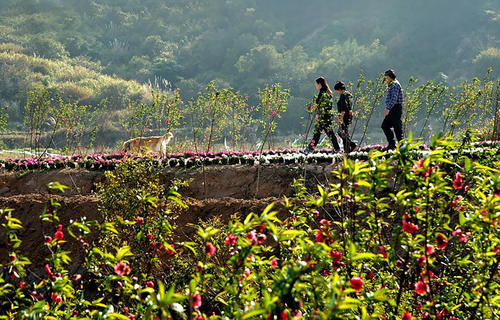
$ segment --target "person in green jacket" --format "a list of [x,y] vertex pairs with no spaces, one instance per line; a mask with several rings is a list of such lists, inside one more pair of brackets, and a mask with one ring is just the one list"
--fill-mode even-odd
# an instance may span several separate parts
[[339,119],[341,126],[339,133],[343,141],[344,151],[347,153],[354,151],[357,147],[355,143],[351,140],[349,132],[349,126],[352,122],[353,118],[352,105],[352,94],[348,91],[347,91],[345,83],[341,81],[339,81],[335,84],[334,89],[339,95],[339,99],[337,103],[337,110],[339,114]]
[[312,140],[305,151],[309,152],[314,149],[319,141],[322,132],[325,132],[332,142],[333,147],[336,152],[340,152],[340,147],[338,143],[337,137],[333,128],[333,124],[334,118],[333,114],[332,101],[333,93],[324,77],[320,77],[315,81],[316,88],[319,92],[316,101],[316,121]]

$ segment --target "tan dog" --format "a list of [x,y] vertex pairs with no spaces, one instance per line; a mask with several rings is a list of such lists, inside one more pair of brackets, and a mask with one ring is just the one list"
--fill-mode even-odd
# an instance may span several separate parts
[[160,153],[161,157],[166,155],[166,148],[170,141],[173,137],[173,135],[169,130],[164,136],[142,137],[138,137],[124,142],[123,147],[123,152],[134,152],[143,153],[141,152],[150,153]]

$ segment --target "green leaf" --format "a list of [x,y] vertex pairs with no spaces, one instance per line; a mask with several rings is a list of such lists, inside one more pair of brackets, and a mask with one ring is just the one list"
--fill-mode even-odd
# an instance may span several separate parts
[[51,182],[46,186],[50,189],[53,190],[57,190],[63,193],[64,193],[66,189],[68,189],[70,188],[64,185],[63,185],[56,181],[57,182]]
[[262,315],[266,313],[266,310],[264,309],[259,309],[257,310],[253,310],[243,315],[244,316],[240,319],[251,319],[255,317],[255,318],[260,315]]
[[116,313],[111,313],[107,314],[105,318],[110,319],[127,320],[129,320],[129,316],[128,318],[127,316]]
[[351,259],[355,261],[360,260],[368,259],[369,260],[374,259],[378,256],[372,253],[358,253]]

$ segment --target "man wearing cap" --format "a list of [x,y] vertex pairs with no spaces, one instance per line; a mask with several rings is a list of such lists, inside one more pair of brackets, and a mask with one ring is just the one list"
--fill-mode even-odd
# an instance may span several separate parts
[[[403,138],[402,113],[402,106],[404,98],[402,88],[398,80],[396,80],[396,74],[394,70],[390,69],[385,72],[386,82],[388,86],[386,101],[385,117],[381,126],[387,139],[388,143],[387,149],[396,149],[396,142],[393,135],[395,135],[397,142],[401,141]],[[392,128],[394,130],[393,134]]]

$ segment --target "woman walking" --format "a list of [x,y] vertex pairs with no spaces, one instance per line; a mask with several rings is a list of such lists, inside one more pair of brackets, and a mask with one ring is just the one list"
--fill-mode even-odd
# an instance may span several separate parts
[[332,101],[333,93],[324,77],[316,78],[316,88],[319,92],[316,101],[316,119],[313,137],[311,142],[305,151],[309,152],[314,149],[319,141],[322,132],[325,132],[332,142],[333,147],[336,152],[340,152],[340,147],[337,138],[333,129],[333,118]]
[[355,143],[351,140],[349,132],[349,126],[352,122],[353,117],[352,110],[352,94],[346,90],[346,85],[341,81],[339,81],[335,84],[334,89],[339,95],[339,99],[337,103],[337,108],[341,124],[341,128],[339,134],[343,140],[344,152],[348,153],[354,151],[357,147]]

